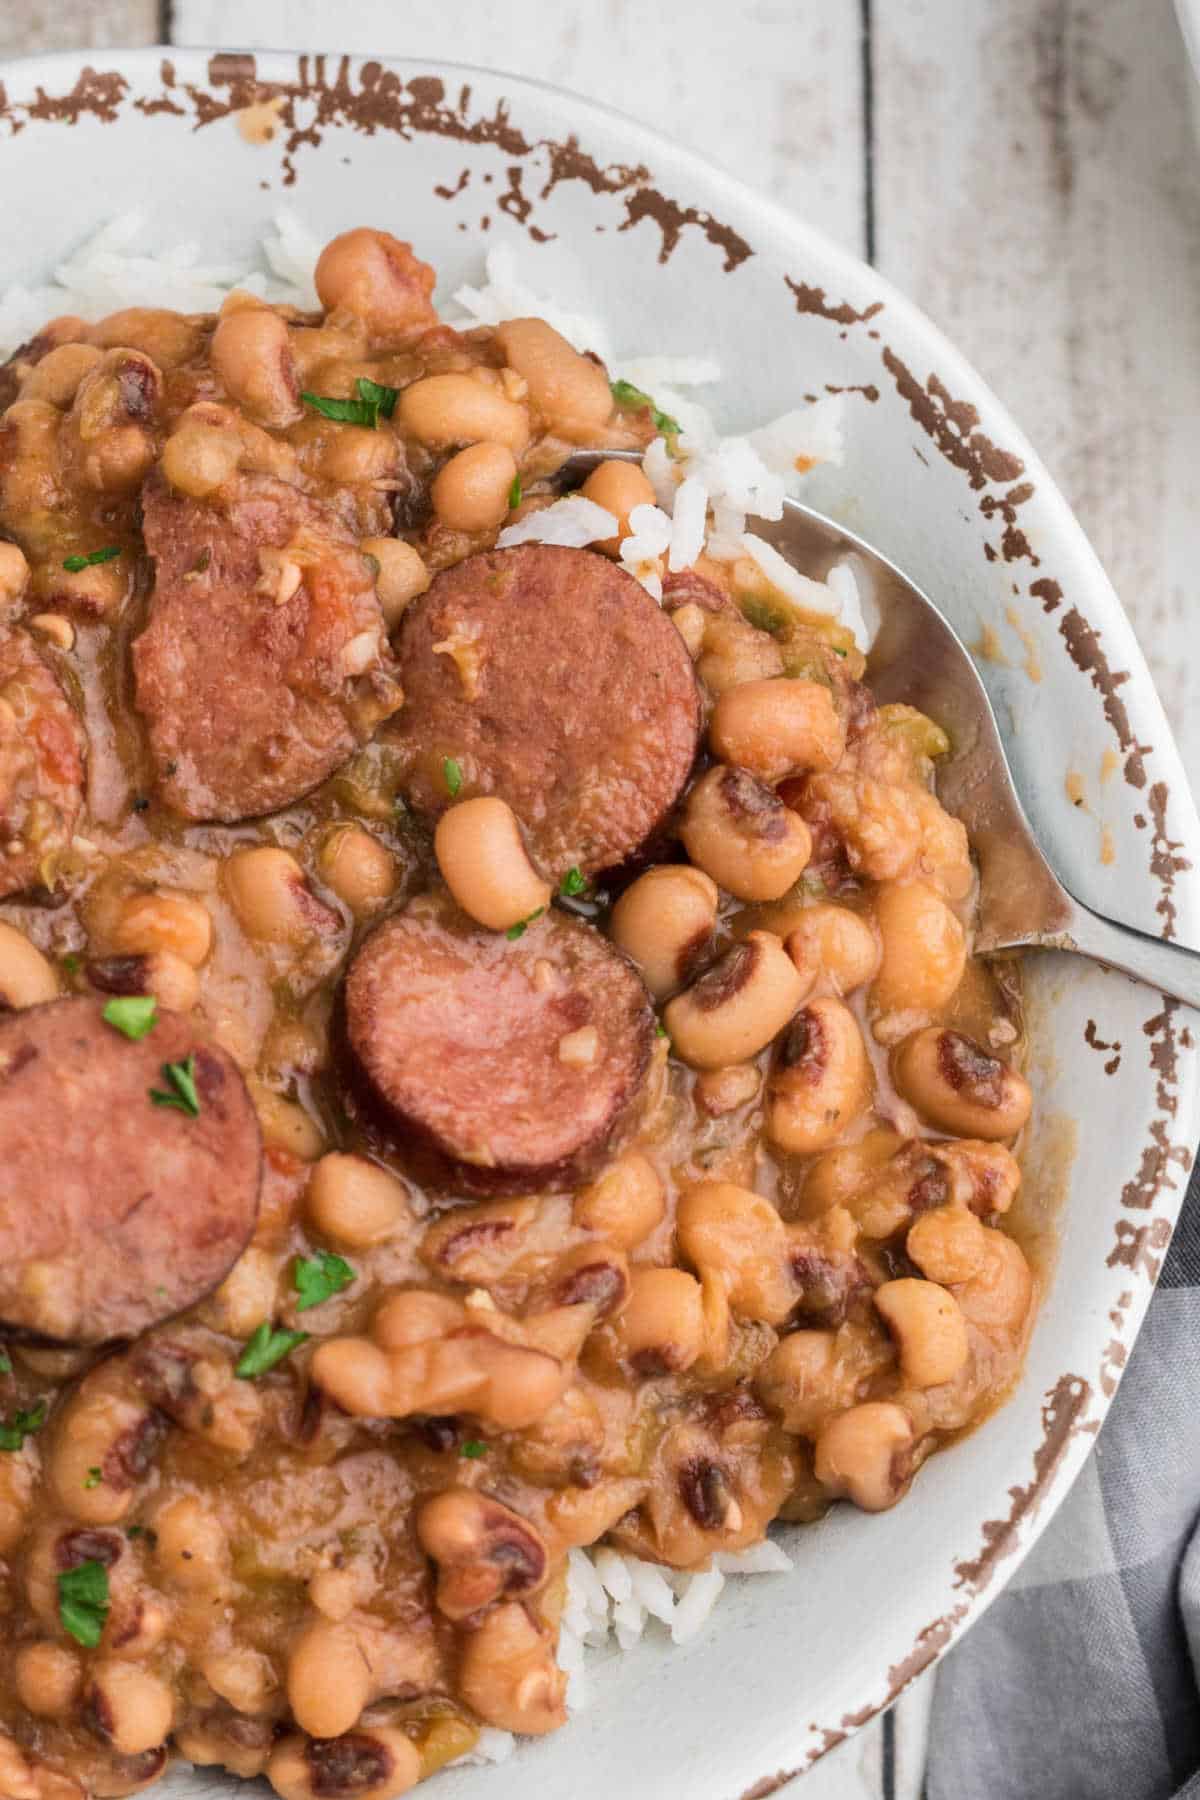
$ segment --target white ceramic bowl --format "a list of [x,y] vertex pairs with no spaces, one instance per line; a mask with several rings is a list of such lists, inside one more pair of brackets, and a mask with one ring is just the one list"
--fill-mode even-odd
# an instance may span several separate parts
[[[26,61],[0,70],[0,282],[36,277],[117,209],[148,204],[164,245],[186,235],[244,257],[281,199],[301,209],[322,236],[358,222],[393,228],[439,266],[442,294],[480,270],[482,249],[500,230],[519,237],[531,285],[607,315],[620,348],[719,354],[726,372],[717,406],[730,426],[765,421],[806,394],[850,390],[849,458],[815,477],[810,497],[880,546],[940,600],[965,639],[999,646],[1004,659],[983,662],[1028,807],[1080,897],[1146,928],[1200,941],[1199,824],[1167,725],[1123,611],[1071,514],[1022,435],[975,373],[917,311],[873,274],[766,200],[630,122],[563,93],[464,68],[148,51]],[[1028,1179],[1065,1192],[1059,1262],[1016,1397],[963,1447],[933,1459],[906,1504],[879,1518],[840,1508],[819,1526],[788,1533],[795,1573],[729,1585],[706,1634],[679,1652],[653,1640],[597,1669],[592,1709],[500,1770],[461,1770],[440,1778],[442,1800],[505,1800],[529,1790],[581,1800],[764,1796],[880,1708],[959,1634],[1016,1566],[1090,1450],[1162,1262],[1197,1133],[1197,1048],[1178,1015],[1147,990],[1078,962],[1048,955],[1027,965],[1039,1101]],[[268,146],[250,147],[229,113],[267,91],[283,95],[282,130]],[[176,1774],[172,1793],[225,1793],[235,1784]],[[1090,804],[1072,805],[1066,774],[1080,776]]]

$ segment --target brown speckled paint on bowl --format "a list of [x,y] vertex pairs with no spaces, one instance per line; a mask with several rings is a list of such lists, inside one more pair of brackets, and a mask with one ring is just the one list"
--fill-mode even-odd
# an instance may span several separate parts
[[[294,80],[263,81],[253,55],[212,57],[207,84],[180,81],[169,57],[160,63],[160,90],[131,101],[144,116],[191,117],[196,132],[265,100],[279,100],[278,167],[285,186],[295,181],[298,156],[319,147],[326,126],[337,124],[368,135],[386,129],[403,138],[428,134],[491,146],[513,159],[492,203],[542,242],[550,235],[536,220],[537,207],[562,183],[576,180],[621,202],[624,232],[649,219],[660,232],[659,262],[667,262],[685,231],[697,231],[720,253],[722,270],[732,272],[754,254],[751,245],[729,225],[660,191],[645,165],[598,164],[576,138],[530,140],[515,125],[503,100],[490,113],[474,114],[469,82],[450,98],[441,76],[401,76],[378,62],[362,63],[355,77],[349,57],[298,56]],[[1110,1398],[1126,1359],[1132,1287],[1110,1315],[1115,1333],[1103,1350],[1095,1382],[1065,1373],[1045,1396],[1042,1437],[1029,1483],[1011,1490],[1011,1505],[1005,1517],[986,1523],[979,1555],[956,1566],[965,1598],[921,1631],[908,1655],[889,1670],[887,1690],[878,1702],[845,1716],[836,1727],[812,1727],[820,1743],[802,1767],[762,1778],[741,1800],[764,1800],[883,1708],[941,1653],[1045,1496],[1073,1436],[1098,1429],[1087,1415],[1095,1391]],[[984,545],[990,559],[1039,566],[1033,547],[1016,520],[1016,510],[1034,496],[1021,460],[980,433],[978,408],[955,398],[935,373],[923,385],[890,347],[880,344],[881,362],[922,433],[978,494],[983,518],[1003,528],[999,541]],[[1169,1004],[1145,1021],[1150,1063],[1158,1078],[1158,1108],[1135,1180],[1123,1190],[1122,1205],[1144,1215],[1191,1165],[1190,1147],[1171,1142],[1177,1090],[1175,1011]],[[69,126],[85,118],[112,124],[129,98],[131,85],[119,71],[88,68],[61,94],[38,88],[32,101],[11,102],[0,83],[0,128],[14,134],[34,122]],[[1076,667],[1089,676],[1122,753],[1126,782],[1143,789],[1148,746],[1136,743],[1119,690],[1129,675],[1111,668],[1095,629],[1073,605],[1057,620],[1062,642]],[[1175,929],[1175,876],[1189,865],[1167,827],[1168,789],[1159,781],[1149,791],[1150,863],[1166,937]],[[1120,1219],[1107,1266],[1126,1268],[1143,1287],[1156,1281],[1172,1229],[1169,1218]],[[858,309],[801,280],[786,278],[798,313],[829,322],[844,337],[884,311],[880,301]],[[1029,583],[1028,592],[1048,616],[1066,605],[1061,583],[1044,573]],[[465,191],[470,175],[463,169],[457,187],[434,190],[448,201]],[[1098,1051],[1121,1050],[1100,1040],[1093,1024],[1089,1041]],[[877,401],[879,389],[862,383],[863,399]]]

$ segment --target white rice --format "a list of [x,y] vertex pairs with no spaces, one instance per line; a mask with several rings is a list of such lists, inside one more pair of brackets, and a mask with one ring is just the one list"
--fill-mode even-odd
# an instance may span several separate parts
[[616,536],[619,521],[613,514],[581,495],[575,494],[563,498],[526,516],[500,532],[496,542],[501,549],[532,542],[579,548]]

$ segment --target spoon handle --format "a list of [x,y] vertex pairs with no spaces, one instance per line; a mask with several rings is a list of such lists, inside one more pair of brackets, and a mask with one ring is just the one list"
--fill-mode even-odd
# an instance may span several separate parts
[[1075,900],[1065,930],[1033,941],[1049,947],[1070,949],[1143,982],[1166,996],[1200,1009],[1200,951],[1156,937],[1098,915]]

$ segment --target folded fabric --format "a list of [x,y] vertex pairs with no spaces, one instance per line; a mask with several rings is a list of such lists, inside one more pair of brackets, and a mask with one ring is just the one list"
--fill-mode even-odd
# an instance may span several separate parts
[[1194,1170],[1182,1215],[1156,1294],[1096,1448],[1055,1518],[1013,1580],[939,1670],[933,1708],[925,1800],[1193,1800],[1200,1800],[1200,1299],[1200,1172]]

